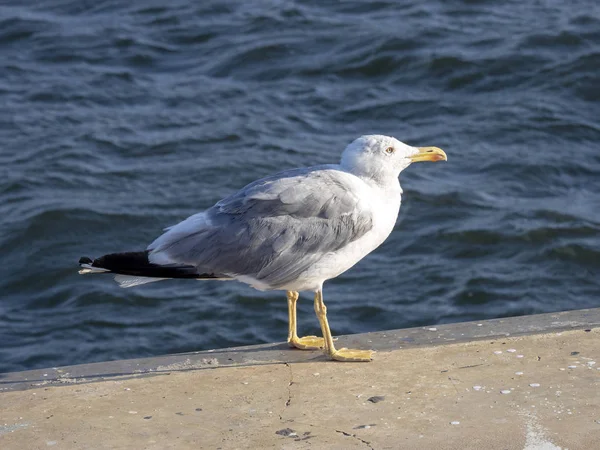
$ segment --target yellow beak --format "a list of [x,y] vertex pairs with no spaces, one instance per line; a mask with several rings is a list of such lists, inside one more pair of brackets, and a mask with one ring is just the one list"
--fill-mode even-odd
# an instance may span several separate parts
[[441,149],[437,147],[419,147],[418,150],[419,152],[411,156],[410,158],[412,162],[430,161],[433,162],[442,161],[447,161],[447,156],[445,152]]

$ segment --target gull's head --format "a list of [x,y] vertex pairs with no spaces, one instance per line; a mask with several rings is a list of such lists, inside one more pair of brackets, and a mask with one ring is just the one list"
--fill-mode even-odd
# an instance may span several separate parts
[[355,140],[347,146],[342,155],[341,165],[345,169],[357,175],[378,179],[383,179],[391,177],[398,177],[399,173],[414,162],[427,161],[446,161],[447,157],[444,151],[436,147],[412,147],[392,137],[380,135],[364,135]]

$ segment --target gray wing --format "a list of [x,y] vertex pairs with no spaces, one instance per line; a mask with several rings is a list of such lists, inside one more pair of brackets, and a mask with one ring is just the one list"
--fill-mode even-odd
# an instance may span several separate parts
[[348,175],[326,166],[292,170],[259,180],[247,186],[238,192],[222,200],[205,212],[194,215],[169,230],[148,247],[151,259],[195,265],[203,272],[222,274],[233,277],[241,275],[250,276],[275,288],[294,280],[305,270],[327,253],[334,252],[362,236],[372,228],[372,215],[369,206],[361,203],[359,198],[353,193]]

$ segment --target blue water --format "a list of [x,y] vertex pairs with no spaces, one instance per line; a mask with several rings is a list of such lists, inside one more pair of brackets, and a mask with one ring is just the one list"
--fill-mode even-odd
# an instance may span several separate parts
[[[413,165],[400,177],[405,194],[397,226],[385,244],[345,274],[325,284],[325,298],[334,335],[600,306],[600,3],[593,1],[498,2],[481,0],[404,2],[328,1],[131,1],[46,0],[1,2],[0,13],[0,372],[284,340],[287,335],[287,309],[283,292],[261,293],[239,283],[168,281],[127,290],[119,289],[109,277],[77,275],[77,258],[143,248],[167,227],[208,206],[252,180],[286,168],[336,162],[346,144],[361,134],[383,132],[413,145],[436,145],[448,151],[449,163]],[[299,309],[301,334],[319,334],[310,292],[302,294]]]

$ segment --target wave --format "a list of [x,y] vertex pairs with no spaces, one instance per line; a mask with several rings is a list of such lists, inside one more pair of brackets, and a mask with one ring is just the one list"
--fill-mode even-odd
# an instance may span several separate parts
[[[98,3],[50,0],[16,7],[1,6],[0,41],[5,58],[0,67],[3,114],[0,120],[0,247],[5,263],[0,269],[0,330],[12,330],[0,336],[0,371],[282,340],[286,334],[287,310],[283,293],[260,293],[238,283],[166,282],[133,290],[119,290],[109,277],[81,277],[76,273],[79,256],[143,248],[166,227],[206,207],[250,181],[287,168],[337,162],[345,145],[360,134],[385,132],[413,145],[439,145],[450,155],[447,164],[412,165],[401,177],[404,194],[399,223],[387,241],[350,271],[326,283],[325,295],[335,333],[351,333],[597,305],[600,216],[597,198],[600,187],[600,128],[597,123],[598,17],[566,4],[509,6],[489,0],[466,0],[452,3],[282,2],[272,4],[174,1],[156,6],[111,1]],[[310,294],[302,294],[300,308],[304,332],[319,333]]]

